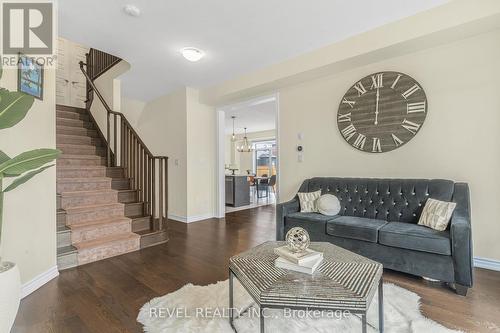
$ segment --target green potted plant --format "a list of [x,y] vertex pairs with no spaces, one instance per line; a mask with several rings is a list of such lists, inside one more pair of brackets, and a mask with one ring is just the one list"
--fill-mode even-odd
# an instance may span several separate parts
[[[37,149],[28,151],[20,154],[14,157],[9,157],[2,149],[0,141],[0,251],[1,249],[3,213],[3,200],[5,194],[15,189],[46,169],[52,166],[46,164],[55,160],[60,153],[58,149]],[[0,252],[0,332],[9,332],[15,319],[19,305],[20,297],[20,277],[18,268],[15,263],[7,262],[3,262]],[[6,89],[0,87],[0,130],[12,127],[24,119],[34,102],[33,97],[20,92],[11,92]],[[0,65],[0,80],[3,73]],[[9,179],[8,185],[4,182]]]

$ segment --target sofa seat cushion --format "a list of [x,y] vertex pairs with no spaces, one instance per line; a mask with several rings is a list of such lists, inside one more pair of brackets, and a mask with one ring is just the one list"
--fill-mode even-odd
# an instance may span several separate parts
[[328,216],[317,213],[305,213],[297,212],[295,213],[291,213],[286,215],[285,220],[285,233],[289,230],[294,227],[301,227],[305,229],[309,234],[312,241],[324,241],[326,238],[326,222],[336,216]]
[[415,224],[400,222],[389,222],[379,230],[379,243],[385,245],[400,248],[419,251],[439,254],[444,255],[451,255],[451,244],[449,231],[437,231],[427,227]]
[[301,212],[294,212],[296,213],[291,213],[287,215],[288,220],[308,221],[325,222],[333,219],[338,216],[329,216],[318,213],[314,213],[308,212],[305,213]]
[[381,220],[348,216],[339,216],[327,222],[326,233],[330,235],[340,237],[365,241],[376,243],[378,239],[378,231],[388,222]]

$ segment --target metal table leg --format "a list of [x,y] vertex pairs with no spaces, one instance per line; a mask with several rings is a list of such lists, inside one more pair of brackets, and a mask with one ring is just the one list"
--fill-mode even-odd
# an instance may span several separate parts
[[379,311],[379,332],[382,333],[384,332],[384,322],[383,303],[383,278],[381,277],[379,282],[378,291],[378,303]]
[[230,269],[229,271],[229,319],[231,327],[233,327],[234,329],[233,322],[233,273]]
[[257,189],[257,197],[258,199],[263,198],[264,198],[263,194],[261,197],[260,193],[259,188],[260,183],[258,182],[256,187]]
[[264,310],[261,306],[259,309],[260,325],[260,333],[264,333],[265,332],[264,321]]
[[367,324],[366,311],[365,313],[361,315],[362,323],[362,333],[367,333]]

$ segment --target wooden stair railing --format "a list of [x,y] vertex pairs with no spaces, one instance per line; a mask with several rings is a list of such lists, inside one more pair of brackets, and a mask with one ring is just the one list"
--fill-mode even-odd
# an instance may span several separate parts
[[153,227],[153,231],[163,231],[168,209],[168,157],[164,156],[157,156],[153,155],[123,114],[112,110],[108,105],[84,67],[89,65],[80,61],[80,68],[87,81],[89,88],[99,99],[103,105],[107,113],[106,130],[106,162],[108,167],[116,166],[124,168],[126,177],[131,179],[131,185],[133,189],[138,191],[139,200],[144,202],[144,214],[152,217]]
[[[96,79],[122,60],[121,58],[112,55],[94,48],[90,48],[89,52],[86,55],[86,70],[89,77],[91,81],[97,80]],[[91,86],[87,84],[86,91],[86,106],[88,110],[92,104],[93,98],[93,91]]]
[[91,48],[86,56],[86,61],[89,65],[87,68],[87,73],[92,80],[94,80],[104,73],[109,69],[122,60],[121,58],[115,56],[99,50]]

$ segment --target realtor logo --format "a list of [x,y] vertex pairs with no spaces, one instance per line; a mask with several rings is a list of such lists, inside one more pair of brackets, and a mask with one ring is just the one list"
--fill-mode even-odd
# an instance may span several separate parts
[[53,53],[53,4],[50,2],[19,2],[1,1],[2,7],[2,39],[3,55],[23,53],[24,54],[41,54],[48,55]]

